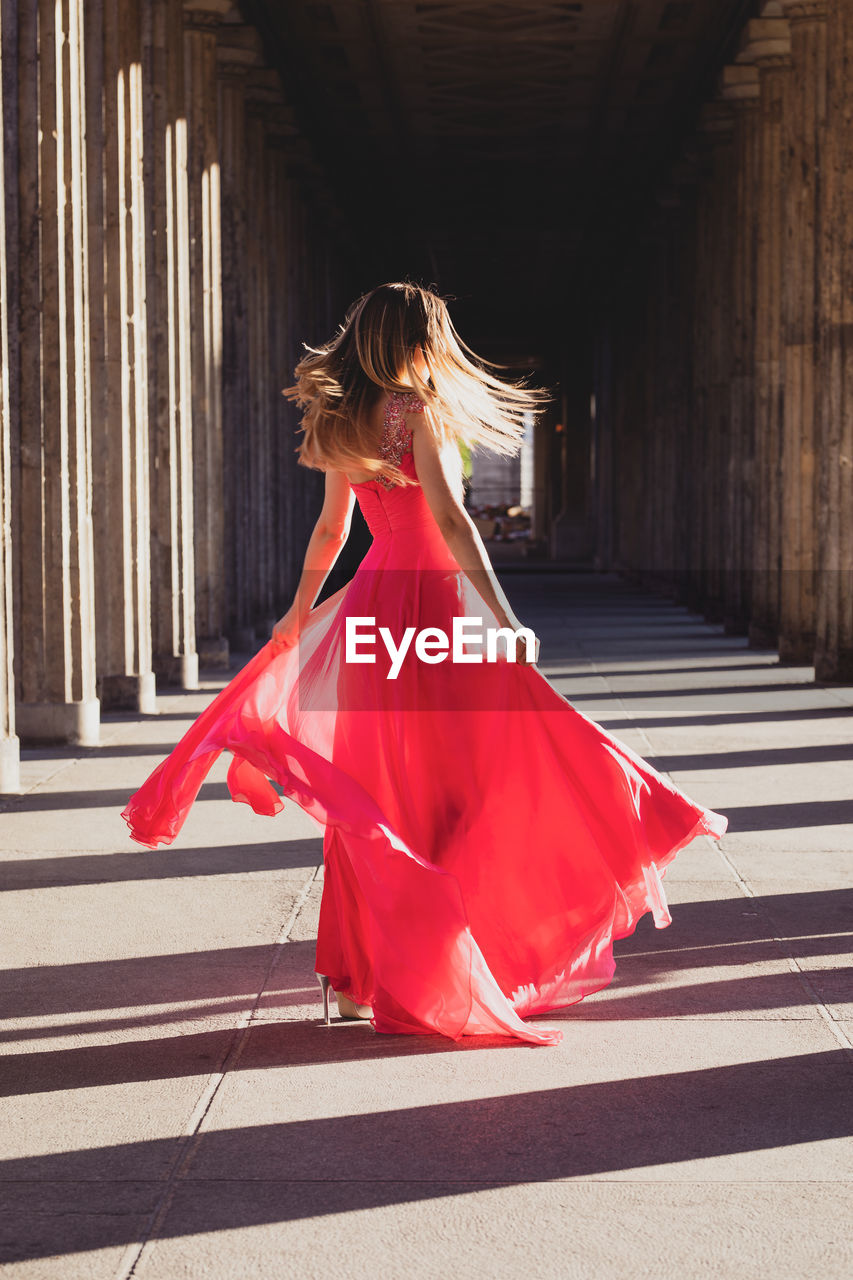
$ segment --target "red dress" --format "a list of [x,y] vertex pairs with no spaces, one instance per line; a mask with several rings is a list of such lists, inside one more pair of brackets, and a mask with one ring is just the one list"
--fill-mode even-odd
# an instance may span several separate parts
[[[497,662],[437,660],[437,646],[408,649],[396,676],[379,628],[398,646],[407,628],[437,627],[451,638],[454,617],[478,618],[484,630],[499,623],[455,561],[418,486],[394,486],[378,479],[352,485],[374,540],[350,583],[312,610],[296,645],[286,649],[269,640],[216,698],[127,804],[123,814],[136,841],[149,847],[174,840],[214,759],[225,749],[233,754],[227,780],[232,796],[271,816],[284,804],[269,778],[316,820],[324,836],[324,880],[315,967],[339,990],[374,1008],[373,1026],[380,1032],[508,1035],[536,1043],[557,1043],[562,1033],[521,1019],[571,1004],[609,984],[614,972],[613,941],[629,934],[648,910],[659,929],[671,923],[661,876],[679,849],[701,834],[723,835],[728,819],[693,802],[644,760],[565,701],[535,667],[510,663],[499,646]],[[415,396],[393,396],[386,414],[383,454],[416,478],[405,414],[423,409]],[[346,660],[346,618],[370,619],[357,625],[376,642],[362,641],[358,652],[376,655],[374,664]],[[470,623],[464,655],[477,655],[476,625]]]

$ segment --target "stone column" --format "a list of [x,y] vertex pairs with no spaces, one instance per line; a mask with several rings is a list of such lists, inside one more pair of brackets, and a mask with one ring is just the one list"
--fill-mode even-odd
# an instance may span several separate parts
[[[302,251],[293,220],[294,202],[305,197],[305,186],[299,170],[299,151],[302,145],[288,109],[280,105],[266,115],[266,151],[269,170],[269,215],[275,297],[280,300],[271,310],[270,361],[268,378],[274,491],[271,496],[272,553],[267,604],[273,616],[278,616],[288,607],[295,588],[310,529],[310,501],[324,483],[322,474],[297,466],[295,450],[300,440],[294,430],[293,405],[281,395],[281,388],[293,382],[294,365],[303,351],[300,344],[307,339],[304,333],[296,332],[300,323],[300,308],[291,297],[291,272]],[[346,573],[347,552],[343,554],[328,584],[332,590],[336,573]],[[334,322],[324,326],[325,339],[334,332]],[[356,546],[359,526],[357,519],[354,524]]]
[[[299,441],[293,430],[292,404],[281,395],[281,389],[293,382],[291,308],[289,302],[274,309],[271,349],[270,389],[275,470],[273,512],[272,612],[278,616],[288,608],[296,581],[291,578],[289,560],[305,550],[307,542],[304,525],[297,516],[297,494],[312,485],[312,475],[307,469],[297,466],[295,450]],[[275,286],[277,297],[288,299],[291,257],[297,252],[290,233],[290,207],[293,181],[290,170],[294,128],[282,110],[276,113],[277,127],[268,131],[268,146],[271,150],[272,172],[271,206],[274,211],[273,223],[277,242]]]
[[705,391],[705,445],[702,461],[693,479],[697,491],[702,490],[702,594],[700,606],[707,620],[719,623],[724,618],[725,576],[724,542],[729,521],[731,494],[728,479],[731,444],[729,405],[732,361],[731,308],[732,275],[733,173],[732,141],[734,118],[731,106],[725,99],[705,104],[698,122],[708,178],[704,188],[704,242],[698,249],[704,260],[704,299],[697,309],[697,338],[704,347]]
[[648,458],[647,485],[652,484],[648,494],[655,496],[649,505],[647,527],[648,546],[645,567],[647,579],[654,589],[666,590],[671,569],[671,553],[668,523],[672,497],[669,485],[669,382],[667,366],[667,340],[666,311],[671,302],[669,292],[671,285],[668,250],[673,229],[667,216],[668,206],[659,203],[650,216],[648,233],[651,274],[659,286],[648,291],[647,347],[650,382],[648,400]]
[[593,376],[595,407],[593,431],[593,513],[595,539],[594,566],[598,571],[609,571],[613,565],[615,533],[614,491],[614,424],[615,418],[613,369],[614,357],[612,327],[600,319],[595,331],[595,342]]
[[13,77],[7,72],[9,52],[4,6],[0,3],[0,373],[0,516],[0,793],[16,792],[20,787],[20,751],[15,725],[12,529],[11,454],[12,440],[9,365],[9,291],[7,286],[6,223],[5,196],[9,186],[6,159],[5,139],[6,123],[4,102],[7,92],[12,97]]
[[18,669],[17,729],[23,738],[73,741],[92,746],[99,741],[99,704],[96,694],[89,361],[89,312],[83,0],[33,0],[19,6],[20,146],[20,439],[21,453],[20,516],[16,553],[23,644]]
[[184,0],[184,52],[186,109],[189,134],[188,171],[190,248],[190,326],[192,375],[197,646],[202,665],[229,666],[229,648],[225,634],[224,503],[221,382],[222,374],[222,312],[220,166],[218,132],[216,57],[216,27],[232,6],[231,0]]
[[696,193],[694,251],[694,297],[691,318],[692,379],[690,420],[686,425],[687,445],[684,484],[689,497],[688,518],[686,522],[687,543],[689,554],[687,579],[688,593],[686,601],[688,608],[699,613],[703,612],[707,595],[708,567],[707,513],[711,499],[708,489],[710,477],[708,473],[711,359],[708,335],[711,287],[714,271],[711,258],[709,226],[711,219],[709,188],[712,182],[709,154],[706,147],[696,144],[698,183]]
[[620,387],[622,394],[619,417],[620,456],[619,467],[620,507],[618,525],[620,562],[633,581],[642,581],[647,552],[647,475],[649,379],[644,334],[647,315],[646,302],[649,281],[643,252],[634,259],[633,269],[626,272],[626,308],[629,319],[621,338],[623,355]]
[[273,503],[276,474],[272,425],[275,400],[285,382],[283,378],[273,392],[272,364],[276,357],[271,342],[274,327],[273,314],[283,293],[276,275],[276,220],[279,214],[273,203],[272,159],[268,145],[276,114],[282,109],[281,87],[276,72],[259,68],[251,73],[247,83],[246,146],[248,178],[247,232],[248,246],[248,273],[247,277],[249,398],[247,407],[251,561],[250,568],[250,604],[252,623],[264,637],[282,610],[274,611],[273,569],[274,547]]
[[685,156],[675,168],[668,188],[673,206],[674,239],[670,247],[670,271],[673,281],[673,310],[666,320],[669,332],[667,343],[673,381],[671,407],[672,423],[668,433],[671,476],[671,590],[676,602],[696,605],[693,569],[693,543],[696,512],[691,466],[694,427],[693,364],[690,337],[696,303],[698,275],[697,263],[698,193],[696,165]]
[[87,130],[91,257],[91,331],[93,414],[94,510],[98,689],[102,706],[156,712],[151,636],[149,446],[146,287],[146,232],[143,169],[143,120],[142,51],[139,0],[86,0],[89,111]]
[[668,186],[658,196],[655,217],[659,235],[656,300],[657,348],[655,435],[657,442],[657,460],[654,483],[660,496],[655,522],[658,539],[657,548],[659,585],[670,597],[677,593],[683,535],[677,515],[685,479],[677,460],[685,423],[688,419],[689,353],[685,342],[687,294],[683,268],[685,236],[690,226],[682,193],[674,186]]
[[[553,458],[555,437],[559,438],[555,430],[558,421],[556,406],[552,406],[548,412],[538,417],[534,429],[533,460],[533,477],[534,497],[531,526],[532,536],[537,545],[544,545],[551,524],[556,515],[556,504],[552,501],[550,480],[551,468],[554,464]],[[594,430],[594,400],[592,394],[592,372],[590,368],[590,484],[592,484],[592,434]]]
[[785,191],[785,265],[783,289],[784,407],[782,451],[782,509],[780,629],[780,661],[811,665],[815,646],[815,577],[817,550],[816,507],[816,407],[818,294],[818,168],[826,129],[826,0],[781,0],[790,25],[792,69],[790,80],[791,105],[786,117],[786,148],[789,160],[789,173]]
[[[280,282],[276,305],[276,329],[283,337],[271,354],[273,374],[271,388],[279,466],[274,507],[278,557],[273,565],[276,615],[289,605],[299,577],[309,532],[322,506],[323,474],[297,465],[295,451],[301,438],[296,431],[299,415],[293,404],[280,395],[280,388],[293,382],[294,367],[304,353],[303,344],[326,341],[343,317],[344,306],[352,299],[339,300],[332,318],[324,295],[322,316],[318,316],[316,304],[313,242],[319,210],[326,216],[325,202],[318,198],[316,174],[305,139],[299,138],[285,108],[266,116],[267,145],[277,153],[273,169],[277,194],[274,204],[275,225],[279,243],[277,272]],[[349,543],[334,572],[346,572],[351,549],[358,546],[359,519],[356,515],[352,548]]]
[[551,527],[550,552],[555,559],[583,560],[591,551],[588,492],[590,468],[591,432],[591,385],[588,354],[584,340],[581,336],[562,357],[561,383],[564,389],[561,417],[563,427],[560,455],[561,487],[561,504]]
[[784,150],[786,97],[790,92],[790,39],[788,23],[782,18],[759,18],[747,23],[737,61],[759,66],[759,182],[757,198],[755,373],[755,447],[753,552],[754,566],[752,608],[749,629],[749,642],[758,647],[778,646],[780,614],[781,514],[781,464],[783,406],[782,280],[783,276],[785,189],[787,168]]
[[733,65],[723,68],[718,90],[719,96],[730,103],[734,111],[733,140],[733,209],[729,231],[732,241],[730,304],[731,358],[727,486],[730,495],[723,534],[724,578],[723,626],[727,634],[747,634],[751,607],[752,565],[754,420],[755,386],[755,291],[756,205],[758,181],[758,115],[759,75],[756,66]]
[[662,364],[657,318],[658,302],[651,282],[658,276],[660,244],[653,215],[638,234],[635,242],[638,254],[645,268],[638,290],[639,316],[642,335],[635,354],[641,361],[640,401],[638,406],[639,480],[639,492],[655,496],[637,505],[637,539],[634,562],[638,579],[653,589],[657,586],[659,578],[659,564],[656,557],[658,528],[657,521],[664,497],[660,489],[655,492],[659,471],[661,438],[660,431],[659,400]]
[[819,167],[819,339],[820,345],[818,515],[819,554],[816,590],[816,639],[814,661],[817,680],[853,683],[853,336],[853,156],[853,85],[849,71],[853,61],[853,12],[847,0],[827,0],[828,95],[825,143]]
[[[255,536],[259,546],[253,589],[254,620],[263,635],[290,602],[300,571],[308,536],[322,498],[323,475],[297,465],[295,451],[300,439],[294,430],[296,418],[292,404],[281,396],[281,388],[292,382],[294,365],[304,353],[303,342],[326,341],[344,311],[331,317],[327,272],[329,228],[334,225],[334,214],[304,139],[300,138],[277,77],[269,71],[254,71],[247,87],[249,106],[247,143],[259,186],[251,201],[249,242],[264,244],[263,259],[250,249],[250,322],[254,327],[250,341],[254,447],[269,463],[266,482],[258,492]],[[343,554],[326,589],[334,589],[335,576],[347,573],[347,560],[357,546],[359,520],[355,521],[353,542]]]
[[[708,282],[702,250],[708,221],[700,150],[693,144],[686,147],[669,177],[678,204],[680,233],[674,246],[674,267],[679,283],[678,314],[671,320],[675,325],[673,362],[682,362],[676,389],[676,421],[670,437],[676,477],[673,489],[673,529],[674,533],[672,586],[676,600],[699,612],[704,608],[704,523],[705,495],[702,483],[706,444],[707,382],[706,345],[698,319],[706,305]],[[709,175],[705,167],[704,177],[707,182]]]
[[[312,330],[310,283],[308,268],[309,215],[305,202],[302,175],[291,157],[287,180],[284,184],[284,226],[288,246],[285,269],[288,283],[286,293],[288,341],[284,352],[285,374],[280,386],[292,384],[294,367],[304,353],[303,342],[326,341],[330,334],[322,336]],[[280,419],[288,445],[279,498],[285,509],[284,533],[286,540],[284,559],[287,574],[286,607],[297,583],[307,540],[305,536],[322,505],[323,474],[297,465],[295,451],[301,437],[297,433],[298,414],[293,403],[280,397],[279,413],[285,415]]]
[[196,651],[192,411],[189,206],[187,168],[188,141],[184,86],[182,0],[150,0],[144,31],[144,76],[151,89],[144,99],[146,216],[150,249],[147,261],[147,296],[150,444],[152,629],[154,670],[166,683],[190,689],[198,688],[198,656]]
[[621,266],[620,281],[622,288],[619,313],[614,322],[614,395],[613,442],[615,507],[613,527],[613,567],[636,580],[638,564],[642,564],[644,516],[647,503],[643,478],[645,447],[643,436],[646,402],[646,363],[641,341],[645,326],[646,273],[641,259],[636,254]]
[[222,431],[224,456],[228,459],[224,480],[224,560],[227,632],[231,645],[240,652],[252,652],[256,640],[251,599],[254,548],[251,541],[252,499],[250,484],[253,420],[250,408],[249,331],[248,294],[250,290],[250,255],[263,255],[267,245],[255,243],[248,234],[249,179],[247,161],[246,80],[250,70],[261,62],[259,39],[254,28],[229,23],[218,30],[219,123],[222,175]]

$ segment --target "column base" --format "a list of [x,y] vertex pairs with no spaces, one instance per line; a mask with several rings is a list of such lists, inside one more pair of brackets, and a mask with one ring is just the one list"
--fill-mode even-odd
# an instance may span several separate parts
[[98,683],[98,691],[103,710],[133,710],[145,714],[157,714],[155,677],[153,672],[132,675],[119,674],[100,677]]
[[764,648],[777,649],[779,640],[777,629],[767,624],[754,621],[749,623],[748,634],[749,646],[753,648]]
[[814,654],[815,680],[822,683],[836,683],[846,685],[853,685],[853,649],[839,649],[835,650],[819,650]]
[[20,743],[17,735],[0,740],[0,793],[5,794],[19,793],[21,789],[20,766]]
[[549,546],[551,559],[585,559],[592,553],[592,541],[587,519],[569,511],[563,511],[558,514],[554,520],[550,531]]
[[723,600],[718,595],[706,598],[703,610],[703,618],[707,623],[718,625],[723,623],[725,616],[725,605]]
[[222,635],[213,637],[197,637],[196,643],[199,666],[203,668],[228,669],[230,665],[230,655],[228,639]]
[[235,652],[242,653],[254,653],[257,646],[257,636],[254,628],[243,627],[235,629],[231,634],[230,639],[230,646]]
[[704,612],[707,600],[707,596],[703,587],[700,583],[690,582],[687,587],[682,602],[688,610],[690,612],[704,616]]
[[157,678],[162,685],[173,688],[181,688],[188,691],[198,690],[199,686],[198,671],[199,667],[198,654],[192,653],[179,655],[171,654],[160,654],[154,656],[152,665]]
[[199,690],[199,661],[198,654],[194,652],[190,654],[182,655],[180,661],[180,676],[182,687],[186,690]]
[[16,725],[21,741],[35,743],[70,743],[85,746],[97,746],[100,742],[100,701],[96,698],[83,701],[47,703],[20,703],[15,706]]
[[781,634],[779,638],[779,663],[783,665],[802,666],[812,666],[814,661],[815,643],[815,634],[794,636]]

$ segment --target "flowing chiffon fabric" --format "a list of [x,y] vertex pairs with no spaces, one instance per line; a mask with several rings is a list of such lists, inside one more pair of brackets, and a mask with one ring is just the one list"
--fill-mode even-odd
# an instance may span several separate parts
[[[533,1043],[556,1044],[562,1033],[521,1019],[573,1003],[609,984],[614,972],[613,941],[629,934],[647,911],[659,929],[671,923],[661,876],[677,852],[699,834],[723,835],[728,819],[693,802],[644,760],[565,701],[535,667],[507,662],[423,662],[410,649],[396,679],[388,679],[390,660],[378,641],[373,665],[345,661],[346,618],[370,618],[398,641],[407,627],[439,627],[450,636],[454,617],[479,618],[484,628],[499,623],[448,550],[419,485],[386,487],[377,480],[352,485],[374,540],[351,582],[312,610],[295,646],[269,641],[226,686],[131,799],[123,813],[134,840],[150,848],[174,841],[214,760],[224,750],[233,754],[227,781],[232,798],[272,817],[285,803],[270,781],[314,819],[323,835],[324,878],[315,967],[338,989],[373,1008],[373,1027],[381,1032],[511,1036]],[[417,479],[410,447],[398,464]],[[406,396],[403,409],[415,413],[421,402]]]

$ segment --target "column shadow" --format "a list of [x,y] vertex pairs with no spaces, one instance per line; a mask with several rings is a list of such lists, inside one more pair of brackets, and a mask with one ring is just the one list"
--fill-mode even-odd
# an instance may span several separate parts
[[[845,1139],[853,1135],[853,1111],[848,1104],[853,1072],[850,1056],[841,1049],[688,1071],[678,1071],[437,1104],[206,1131],[199,1135],[185,1176],[179,1176],[156,1235],[166,1238],[303,1220],[373,1208],[416,1203],[500,1187],[664,1169],[671,1179],[686,1163]],[[4,1261],[21,1261],[127,1244],[138,1239],[162,1195],[165,1180],[186,1147],[177,1137],[2,1161],[0,1176],[10,1191],[6,1212],[17,1204],[18,1225],[3,1245]],[[547,1052],[520,1046],[518,1053]]]

